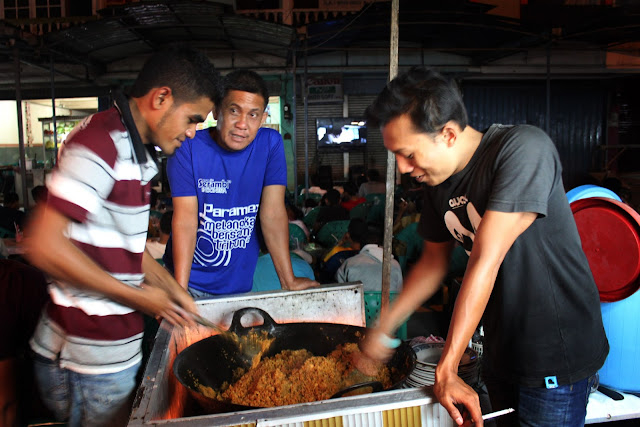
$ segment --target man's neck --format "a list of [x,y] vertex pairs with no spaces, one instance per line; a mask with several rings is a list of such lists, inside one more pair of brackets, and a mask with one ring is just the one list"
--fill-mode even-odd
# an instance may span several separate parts
[[457,136],[457,142],[460,149],[460,162],[458,168],[455,173],[462,171],[470,161],[478,148],[482,139],[483,134],[470,126],[466,126],[464,130]]
[[134,122],[139,134],[141,139],[144,144],[150,143],[147,137],[148,131],[148,126],[145,118],[138,106],[138,104],[141,100],[138,98],[131,97],[128,101],[129,106]]

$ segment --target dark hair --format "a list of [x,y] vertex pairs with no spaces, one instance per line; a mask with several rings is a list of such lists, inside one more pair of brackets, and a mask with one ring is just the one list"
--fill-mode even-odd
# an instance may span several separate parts
[[31,193],[33,200],[37,203],[46,202],[48,196],[48,192],[47,188],[43,185],[39,185],[32,188]]
[[214,99],[216,109],[219,109],[222,104],[223,99],[227,96],[229,91],[235,90],[257,94],[263,97],[264,101],[264,109],[266,109],[269,100],[269,96],[267,86],[264,80],[260,75],[253,71],[247,70],[236,70],[226,75],[223,79],[223,93],[220,94],[218,99]]
[[367,172],[367,178],[372,182],[376,182],[381,181],[381,176],[378,170],[376,169],[369,169]]
[[170,234],[172,230],[172,223],[173,211],[165,211],[167,212],[163,213],[160,219],[159,227],[161,232],[165,234]]
[[379,246],[383,245],[383,231],[380,227],[374,226],[370,224],[367,231],[365,238],[360,242],[362,246],[369,244],[375,244]]
[[403,114],[408,114],[416,130],[430,134],[437,132],[449,121],[454,121],[464,130],[468,123],[467,114],[460,91],[454,81],[445,77],[436,71],[425,67],[413,67],[408,71],[401,74],[387,84],[371,105],[365,111],[368,123],[374,126],[383,127],[390,121]]
[[304,207],[310,208],[317,207],[318,205],[318,201],[315,199],[308,197],[310,198],[305,199],[304,202]]
[[329,189],[325,194],[326,201],[328,202],[329,206],[334,206],[339,204],[340,200],[340,193],[338,190],[334,189]]
[[157,190],[156,190],[152,188],[150,194],[150,206],[151,210],[157,209],[156,208],[159,194],[158,194]]
[[368,232],[368,227],[366,223],[363,219],[355,218],[350,221],[348,228],[348,232],[351,239],[356,242],[362,244],[365,240],[367,236]]
[[129,92],[130,96],[138,98],[144,96],[154,88],[168,86],[172,91],[172,95],[178,104],[185,102],[192,102],[202,97],[206,97],[214,101],[220,96],[221,88],[221,80],[220,76],[206,55],[191,48],[179,47],[171,47],[156,52],[147,60]]
[[300,220],[304,217],[304,214],[301,209],[292,203],[286,202],[285,201],[285,206],[287,210],[290,210],[293,214],[295,218],[295,219]]
[[4,197],[4,203],[5,207],[6,205],[15,203],[19,202],[19,197],[17,193],[13,192],[8,192]]
[[355,184],[351,182],[348,182],[343,185],[343,189],[345,193],[347,193],[352,196],[357,195],[358,191],[358,189]]

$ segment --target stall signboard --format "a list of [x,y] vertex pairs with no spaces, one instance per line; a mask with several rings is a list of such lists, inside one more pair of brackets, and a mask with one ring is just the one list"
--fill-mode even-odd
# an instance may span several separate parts
[[322,75],[318,76],[311,76],[307,78],[307,88],[308,102],[310,103],[325,102],[335,102],[343,100],[343,94],[342,79],[341,75]]

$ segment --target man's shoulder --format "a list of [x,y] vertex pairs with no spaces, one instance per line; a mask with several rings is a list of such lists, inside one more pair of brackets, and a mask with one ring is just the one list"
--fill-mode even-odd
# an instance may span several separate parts
[[119,134],[123,137],[127,136],[125,128],[120,115],[116,108],[109,108],[111,109],[96,113],[83,119],[72,131],[68,136],[65,142],[65,150],[74,147],[82,146],[92,151],[108,163],[110,164],[114,163],[117,157],[116,135]]
[[271,145],[276,144],[282,144],[282,138],[279,132],[271,128],[265,127],[261,127],[258,131],[255,138],[253,142],[255,143],[256,141],[261,142],[267,142]]

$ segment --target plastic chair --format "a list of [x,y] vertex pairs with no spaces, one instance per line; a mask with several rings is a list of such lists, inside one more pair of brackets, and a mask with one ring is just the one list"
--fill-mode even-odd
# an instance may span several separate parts
[[307,227],[311,230],[312,229],[317,217],[320,210],[320,206],[316,206],[304,216],[303,221]]
[[0,238],[15,238],[15,231],[13,231],[0,227]]
[[361,219],[366,221],[369,209],[368,203],[367,202],[363,202],[363,203],[357,205],[352,208],[350,212],[350,218],[353,219],[358,218],[356,219]]
[[307,242],[307,238],[302,228],[295,224],[289,223],[289,248],[298,248]]
[[349,226],[350,220],[341,220],[337,221],[331,221],[326,223],[318,232],[317,236],[317,240],[322,246],[327,247],[332,247],[336,245],[342,238],[347,231]]
[[[363,294],[365,306],[366,323],[367,327],[372,327],[379,314],[381,307],[381,292],[364,292]],[[407,340],[407,325],[408,321],[407,321],[401,325],[396,332],[396,337],[402,340]],[[390,301],[393,301],[399,293],[397,292],[390,292]]]
[[366,200],[373,205],[376,205],[380,203],[384,205],[386,197],[386,194],[380,193],[373,193],[371,194],[367,194],[365,197]]

